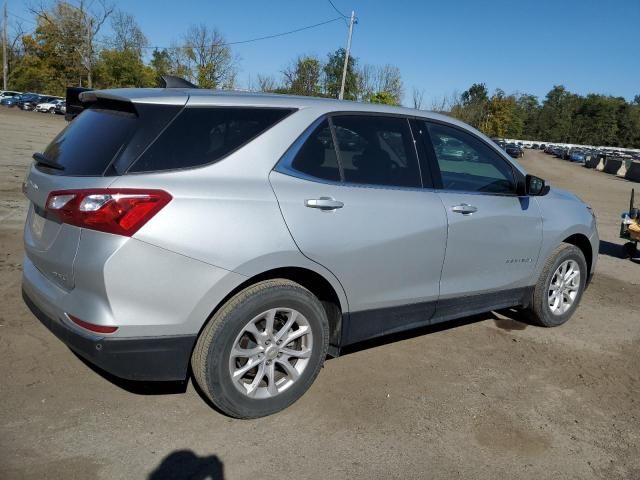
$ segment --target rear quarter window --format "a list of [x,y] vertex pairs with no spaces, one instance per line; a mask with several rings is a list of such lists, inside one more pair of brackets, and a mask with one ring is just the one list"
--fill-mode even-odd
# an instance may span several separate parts
[[290,109],[249,108],[192,107],[183,110],[161,135],[131,167],[129,172],[151,172],[196,167],[217,162],[234,151],[245,145],[294,111]]

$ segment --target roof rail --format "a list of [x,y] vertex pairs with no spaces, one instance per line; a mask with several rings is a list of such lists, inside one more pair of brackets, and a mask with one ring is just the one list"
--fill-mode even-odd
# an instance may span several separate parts
[[160,88],[198,88],[197,86],[180,77],[169,75],[163,75],[158,78]]

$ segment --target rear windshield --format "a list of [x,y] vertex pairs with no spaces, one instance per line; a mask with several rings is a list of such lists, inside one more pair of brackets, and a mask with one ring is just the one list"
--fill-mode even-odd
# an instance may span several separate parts
[[106,169],[119,151],[127,143],[139,118],[134,113],[124,113],[110,110],[88,109],[67,126],[51,143],[44,152],[44,156],[65,168],[60,172],[65,175],[103,175]]
[[201,166],[216,162],[249,142],[291,113],[292,109],[248,108],[224,108],[214,107],[210,108],[195,107],[184,109],[159,138],[131,167],[130,172],[150,172]]

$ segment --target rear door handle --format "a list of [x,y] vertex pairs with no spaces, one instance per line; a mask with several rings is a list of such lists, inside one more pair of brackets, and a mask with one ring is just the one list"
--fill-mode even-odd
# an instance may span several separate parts
[[344,206],[344,203],[336,200],[330,197],[321,197],[317,199],[309,199],[305,200],[305,205],[306,207],[319,209],[325,211],[330,211],[345,207]]
[[451,210],[456,213],[460,213],[464,215],[469,215],[473,213],[477,212],[478,208],[474,206],[467,204],[464,203],[462,204],[452,206]]

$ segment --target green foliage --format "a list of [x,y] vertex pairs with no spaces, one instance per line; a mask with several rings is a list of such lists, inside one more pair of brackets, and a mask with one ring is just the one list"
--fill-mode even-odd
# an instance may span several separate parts
[[143,64],[140,60],[135,50],[101,50],[95,71],[95,83],[97,88],[151,87],[156,86],[156,77],[154,69]]
[[393,105],[399,105],[398,101],[393,95],[393,94],[387,91],[380,91],[373,94],[365,100],[368,102],[378,104]]
[[294,66],[287,69],[283,72],[286,84],[286,89],[290,94],[309,96],[319,96],[321,93],[321,85],[320,81],[321,75],[321,63],[319,59],[311,56],[301,56],[295,62]]
[[452,114],[456,117],[478,129],[487,130],[488,112],[488,106],[489,100],[487,88],[483,82],[478,84],[474,84],[466,91],[461,94],[459,101],[452,109]]
[[[338,98],[341,86],[342,77],[346,52],[344,48],[339,48],[334,52],[328,54],[328,60],[323,69],[325,78],[324,81],[324,88],[327,96],[333,98]],[[356,71],[356,59],[350,56],[348,61],[345,82],[344,99],[349,100],[357,100],[358,96],[358,77]]]
[[541,106],[536,96],[527,94],[507,95],[499,89],[489,99],[484,84],[474,84],[471,88],[455,99],[450,110],[451,115],[464,121],[481,130],[490,136],[506,138],[518,138],[551,142],[585,144],[589,145],[640,148],[640,95],[635,98],[633,102],[627,102],[624,98],[593,94],[582,96],[569,92],[564,86],[556,85],[547,94]]
[[166,49],[160,50],[154,49],[150,63],[151,67],[154,71],[155,76],[157,77],[170,74],[172,70],[171,65],[171,59],[169,54]]
[[11,74],[11,88],[34,91],[43,91],[59,95],[64,93],[67,85],[76,85],[86,78],[86,69],[83,63],[83,51],[78,47],[84,43],[83,36],[86,31],[85,20],[82,12],[74,6],[65,2],[57,2],[43,17],[39,17],[35,31],[29,35],[25,35],[22,39],[24,53],[22,59]]

